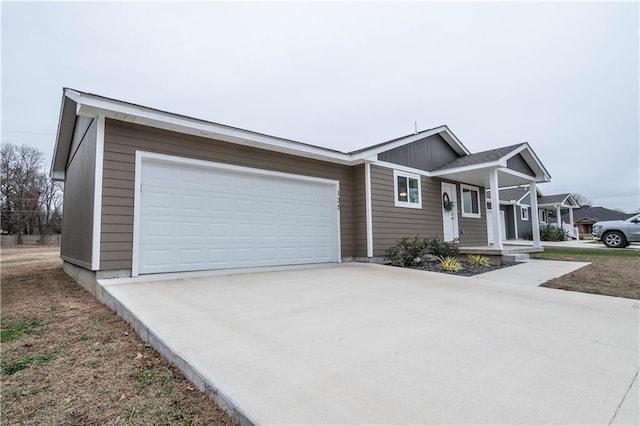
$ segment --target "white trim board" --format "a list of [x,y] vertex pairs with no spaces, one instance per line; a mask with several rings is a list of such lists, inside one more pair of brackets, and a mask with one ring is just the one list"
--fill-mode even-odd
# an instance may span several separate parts
[[[393,170],[394,203],[395,207],[408,208],[418,209],[422,209],[422,189],[421,176],[399,170]],[[418,203],[412,203],[408,201],[399,201],[398,196],[398,189],[397,178],[399,177],[403,177],[407,178],[407,200],[409,200],[409,179],[417,180],[418,186]]]
[[320,183],[334,186],[336,197],[336,213],[334,226],[336,235],[336,249],[337,257],[336,262],[340,264],[342,255],[341,251],[340,202],[340,182],[336,180],[274,171],[214,162],[183,157],[137,150],[135,156],[134,191],[133,245],[132,256],[132,276],[136,278],[139,274],[140,251],[139,246],[140,240],[141,202],[140,198],[142,181],[142,171],[143,161],[148,160],[162,163],[177,164],[210,169],[223,170],[255,175],[278,177],[293,180]]
[[104,155],[105,120],[104,116],[98,116],[97,121],[97,129],[95,163],[94,176],[95,174],[94,186],[93,213],[92,250],[91,269],[95,271],[100,269],[101,234],[102,214],[102,195]]
[[[467,218],[482,218],[482,210],[481,201],[480,188],[476,186],[460,183],[460,212],[462,217]],[[470,191],[475,191],[477,196],[478,213],[466,213],[464,210],[464,199],[463,192],[464,188]]]
[[373,236],[372,213],[372,206],[371,183],[371,163],[366,161],[365,166],[365,193],[366,215],[366,231],[367,253],[367,257],[373,257]]

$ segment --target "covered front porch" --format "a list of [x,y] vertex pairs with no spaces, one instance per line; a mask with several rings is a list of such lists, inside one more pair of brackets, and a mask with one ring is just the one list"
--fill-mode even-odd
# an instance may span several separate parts
[[[575,200],[572,195],[567,193],[568,194],[563,194],[544,196],[539,197],[538,202],[538,207],[545,210],[547,213],[547,224],[554,227],[563,229],[566,236],[578,240],[579,238],[579,231],[577,227],[574,227],[573,209],[579,208],[579,204]],[[563,221],[562,218],[563,211],[568,212],[569,219],[568,223]],[[555,216],[552,220],[550,217],[551,215]]]
[[[480,186],[490,190],[490,201],[492,208],[490,212],[483,208],[491,234],[487,246],[460,247],[460,254],[480,254],[494,257],[511,255],[524,254],[543,251],[540,238],[540,221],[538,215],[537,183],[550,182],[550,175],[528,143],[524,143],[516,145],[469,155],[451,163],[433,172],[432,176],[458,181]],[[504,243],[506,237],[499,208],[500,204],[499,193],[500,188],[512,187],[528,185],[530,190],[528,200],[531,207],[531,218],[533,242],[532,247],[510,246]]]

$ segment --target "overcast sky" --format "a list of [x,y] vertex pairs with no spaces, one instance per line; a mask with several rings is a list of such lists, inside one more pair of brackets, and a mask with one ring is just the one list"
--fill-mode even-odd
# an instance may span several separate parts
[[501,3],[189,3],[2,3],[2,142],[35,145],[51,160],[63,86],[326,147],[347,151],[412,133],[417,120],[419,130],[447,124],[472,153],[528,140],[552,176],[552,182],[541,186],[543,193],[580,192],[598,205],[632,212],[640,208],[639,3]]

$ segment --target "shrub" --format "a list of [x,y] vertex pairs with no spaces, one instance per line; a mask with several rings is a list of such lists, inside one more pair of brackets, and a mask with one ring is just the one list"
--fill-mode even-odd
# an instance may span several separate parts
[[428,254],[428,240],[417,236],[412,238],[404,238],[386,250],[384,255],[385,263],[390,265],[403,267],[412,266],[421,266],[424,262],[425,255]]
[[445,257],[454,257],[458,255],[458,249],[456,245],[452,243],[441,241],[436,238],[432,238],[428,243],[428,250],[431,255],[438,257],[438,256]]
[[440,266],[443,270],[448,271],[456,272],[462,269],[462,265],[460,261],[456,258],[451,256],[443,257],[438,255],[437,261]]
[[458,253],[458,249],[456,245],[452,243],[444,242],[435,237],[430,239],[417,236],[412,238],[404,238],[386,250],[384,255],[385,263],[395,266],[408,267],[421,266],[431,256],[435,257],[439,256],[444,257],[455,257]]
[[[540,227],[540,237],[541,241],[563,241],[567,238],[562,228],[558,228],[547,224]],[[524,238],[528,240],[533,240],[533,235],[531,231],[527,231],[524,235]]]
[[566,237],[563,229],[561,228],[554,227],[550,225],[547,225],[540,228],[540,237],[542,241],[564,241]]
[[481,255],[477,255],[471,254],[467,256],[468,260],[471,265],[482,266],[490,266],[490,260],[488,257]]

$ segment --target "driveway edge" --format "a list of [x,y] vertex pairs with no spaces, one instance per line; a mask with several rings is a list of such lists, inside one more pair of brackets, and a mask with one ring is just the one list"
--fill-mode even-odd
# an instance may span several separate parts
[[238,407],[232,400],[206,379],[204,375],[187,362],[184,358],[175,353],[169,345],[148,327],[135,315],[113,296],[100,280],[98,280],[95,295],[98,300],[113,311],[121,318],[133,328],[142,341],[150,345],[156,350],[172,365],[182,372],[189,381],[199,390],[216,403],[232,417],[237,422],[243,426],[253,426],[255,425]]

